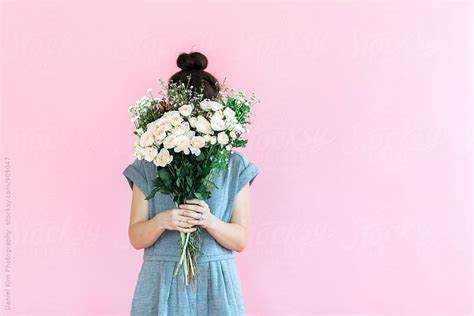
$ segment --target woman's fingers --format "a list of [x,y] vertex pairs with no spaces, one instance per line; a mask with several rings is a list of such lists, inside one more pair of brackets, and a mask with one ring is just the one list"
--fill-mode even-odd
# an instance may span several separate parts
[[200,218],[202,213],[196,212],[197,211],[187,210],[183,210],[182,215],[184,218],[184,220],[193,219],[198,219]]
[[193,227],[192,228],[188,228],[178,227],[178,231],[185,233],[192,232],[196,231],[197,228]]
[[187,221],[189,222],[188,223],[192,225],[201,225],[206,223],[203,221],[192,219]]
[[203,208],[201,206],[192,204],[181,204],[180,206],[179,204],[179,209],[190,210],[190,211],[201,212],[199,213],[203,212]]
[[197,199],[189,199],[191,200],[186,200],[186,203],[191,204],[196,204],[204,208],[208,205],[205,202],[205,201]]
[[178,212],[179,216],[185,217],[184,222],[185,220],[186,224],[192,226],[196,225],[206,228],[210,223],[208,218],[211,214],[207,204],[203,201],[198,199],[190,199],[192,200],[187,200],[185,204],[180,204],[178,207]]
[[183,227],[188,227],[193,226],[189,224],[188,221],[191,218],[189,217],[183,216],[179,216],[175,219],[174,223],[175,225]]

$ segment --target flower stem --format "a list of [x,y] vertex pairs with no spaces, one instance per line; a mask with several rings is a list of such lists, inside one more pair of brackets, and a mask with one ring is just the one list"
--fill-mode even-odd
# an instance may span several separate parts
[[[190,233],[187,233],[180,232],[182,248],[182,253],[175,272],[175,274],[176,276],[182,263],[185,258],[187,247],[189,239]],[[186,234],[186,238],[183,246],[184,235]],[[187,275],[187,270],[185,266],[185,271]]]

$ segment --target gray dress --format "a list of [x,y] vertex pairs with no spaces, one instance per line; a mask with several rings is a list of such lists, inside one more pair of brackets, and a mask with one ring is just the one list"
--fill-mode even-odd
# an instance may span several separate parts
[[[187,288],[184,283],[184,271],[182,266],[177,276],[173,275],[180,255],[179,240],[179,232],[175,230],[165,230],[153,245],[143,250],[143,262],[138,277],[131,306],[131,315],[143,316],[152,315],[183,315],[190,316],[197,315],[201,316],[208,315],[245,315],[245,305],[241,290],[240,280],[235,260],[235,252],[222,246],[204,229],[202,233],[201,253],[198,259],[199,276],[196,280],[196,286],[194,290],[189,282]],[[251,184],[260,171],[254,164],[247,160],[243,154],[233,151],[230,157],[228,172],[222,172],[215,182],[218,188],[212,192],[212,196],[207,202],[212,213],[225,222],[230,222],[232,216],[234,200],[237,194],[247,183]],[[152,181],[156,174],[156,167],[153,163],[136,159],[123,172],[131,188],[136,184],[146,196],[152,191]],[[149,204],[149,218],[154,217],[157,213],[176,207],[171,197],[158,192]]]

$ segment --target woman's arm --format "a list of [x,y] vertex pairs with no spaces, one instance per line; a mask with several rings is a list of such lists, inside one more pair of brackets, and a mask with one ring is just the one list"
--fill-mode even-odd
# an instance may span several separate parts
[[213,220],[207,230],[221,245],[227,248],[241,253],[245,248],[249,239],[250,215],[250,187],[248,182],[237,195],[235,199],[233,215],[229,223],[223,221],[214,215]]
[[150,220],[148,216],[148,203],[143,192],[134,183],[133,190],[131,212],[129,228],[129,236],[130,242],[134,248],[138,250],[152,246],[165,230],[175,230],[186,233],[195,231],[197,229],[190,226],[193,226],[184,222],[187,218],[181,214],[183,210],[174,208],[161,212],[156,215]]
[[133,190],[129,231],[129,236],[130,242],[135,249],[139,249],[146,248],[154,244],[161,235],[165,229],[162,226],[157,215],[150,219],[148,217],[148,202],[145,198],[144,194],[137,185],[133,185]]
[[[223,221],[210,212],[208,209],[204,209],[202,206],[191,204],[185,204],[181,207],[186,209],[186,211],[183,215],[188,216],[187,223],[195,225],[200,225],[207,230],[209,234],[213,236],[219,244],[229,249],[239,252],[243,251],[247,244],[249,238],[250,216],[250,187],[248,182],[237,195],[235,199],[233,215],[229,223]],[[198,213],[202,213],[206,220],[202,221],[197,220],[201,215]]]

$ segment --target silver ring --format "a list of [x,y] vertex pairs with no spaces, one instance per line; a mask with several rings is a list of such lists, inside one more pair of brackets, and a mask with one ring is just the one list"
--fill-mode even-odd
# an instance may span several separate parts
[[204,214],[200,213],[200,219],[198,220],[202,221],[203,219],[203,215]]

